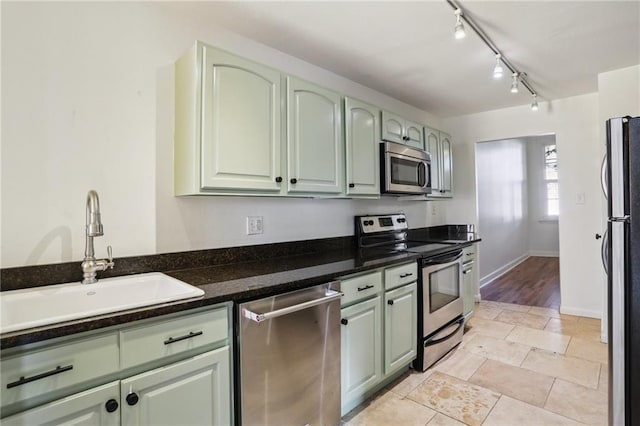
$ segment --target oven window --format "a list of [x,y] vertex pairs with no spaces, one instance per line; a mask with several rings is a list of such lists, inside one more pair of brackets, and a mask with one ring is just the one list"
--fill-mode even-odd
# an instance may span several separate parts
[[422,163],[413,160],[409,160],[401,158],[392,157],[390,158],[391,164],[391,182],[395,184],[408,185],[417,185],[422,184],[418,166]]
[[434,312],[460,297],[460,287],[459,276],[460,278],[459,264],[456,263],[445,268],[429,273],[429,285],[430,297],[429,301],[430,305],[430,313]]

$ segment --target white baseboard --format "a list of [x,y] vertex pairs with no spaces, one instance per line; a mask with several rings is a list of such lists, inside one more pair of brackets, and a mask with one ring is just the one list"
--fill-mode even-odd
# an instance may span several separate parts
[[589,310],[561,305],[560,308],[560,313],[563,314],[579,316],[592,318],[601,319],[602,312],[598,310]]
[[542,257],[559,257],[559,252],[555,251],[535,251],[535,250],[529,252],[529,256]]
[[479,286],[481,288],[498,278],[517,266],[528,258],[529,254],[527,253],[517,258],[480,279]]

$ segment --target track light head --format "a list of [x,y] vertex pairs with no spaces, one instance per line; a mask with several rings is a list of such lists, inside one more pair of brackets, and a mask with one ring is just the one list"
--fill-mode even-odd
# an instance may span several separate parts
[[538,109],[537,94],[533,93],[535,94],[532,94],[533,100],[531,106],[532,111],[537,111]]
[[459,8],[454,11],[454,13],[456,17],[456,23],[454,29],[454,35],[456,39],[461,39],[465,37],[466,35],[464,25],[461,18],[462,12]]
[[519,74],[515,72],[512,75],[512,82],[510,92],[515,94],[519,92],[518,84],[518,80]]
[[496,64],[493,71],[493,78],[496,79],[501,79],[503,76],[504,71],[502,66],[501,63],[501,54],[499,53],[497,54],[496,55]]

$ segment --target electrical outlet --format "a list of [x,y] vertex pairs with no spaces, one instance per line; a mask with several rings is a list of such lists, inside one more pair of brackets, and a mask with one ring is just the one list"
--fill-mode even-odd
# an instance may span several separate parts
[[437,213],[436,207],[435,203],[432,202],[431,209],[431,213],[432,215],[436,215]]
[[247,216],[247,235],[262,234],[263,232],[263,216]]

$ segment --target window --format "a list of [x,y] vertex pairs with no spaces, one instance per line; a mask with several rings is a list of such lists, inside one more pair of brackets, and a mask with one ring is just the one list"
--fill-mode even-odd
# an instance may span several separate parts
[[544,145],[544,178],[546,189],[546,216],[549,218],[557,218],[559,214],[559,202],[558,179],[557,148],[555,144]]

